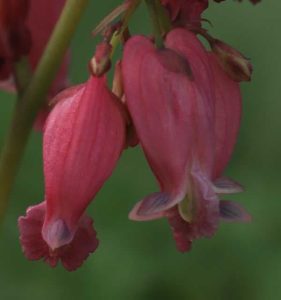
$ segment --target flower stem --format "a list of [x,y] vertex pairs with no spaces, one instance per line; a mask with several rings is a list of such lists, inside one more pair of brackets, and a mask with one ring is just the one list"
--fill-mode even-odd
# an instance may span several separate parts
[[32,73],[28,59],[26,56],[23,56],[19,61],[15,63],[13,73],[15,80],[16,89],[18,94],[18,98],[20,99],[28,85],[32,76]]
[[129,6],[127,10],[122,18],[122,25],[119,31],[114,34],[113,35],[110,42],[111,46],[112,46],[111,57],[112,58],[115,51],[118,45],[121,41],[124,33],[128,28],[128,24],[132,16],[137,9],[140,4],[141,0],[133,0],[135,1],[131,1]]
[[24,151],[26,145],[36,116],[42,105],[60,64],[74,34],[76,28],[88,3],[88,0],[68,0],[65,5],[64,9],[51,37],[43,55],[37,68],[21,99],[16,104],[13,114],[11,124],[6,137],[0,157],[0,221],[3,217],[7,207],[9,197]]
[[163,38],[168,31],[170,30],[171,26],[169,18],[164,8],[161,4],[159,0],[145,0],[153,25],[154,30],[155,42],[157,47],[160,48],[164,46],[164,43]]

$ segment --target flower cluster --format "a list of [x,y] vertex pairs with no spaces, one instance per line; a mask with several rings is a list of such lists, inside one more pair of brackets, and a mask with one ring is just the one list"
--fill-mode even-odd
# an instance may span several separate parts
[[[232,222],[248,222],[251,216],[237,203],[223,199],[225,194],[239,193],[244,189],[236,182],[222,175],[231,157],[239,130],[241,115],[241,102],[240,81],[250,81],[252,68],[248,60],[237,50],[210,35],[202,25],[202,13],[208,6],[208,0],[146,0],[156,27],[154,38],[138,35],[130,36],[128,21],[141,0],[131,0],[124,3],[104,20],[95,32],[99,32],[104,36],[89,64],[91,73],[87,82],[66,89],[57,95],[51,102],[53,109],[49,114],[43,130],[43,150],[45,185],[44,201],[27,209],[26,216],[19,217],[20,240],[24,255],[31,260],[44,259],[52,268],[60,261],[67,270],[75,270],[99,246],[91,218],[86,213],[86,208],[111,174],[123,150],[130,146],[140,146],[159,185],[159,191],[151,194],[136,203],[129,215],[130,220],[145,221],[161,218],[167,219],[179,251],[184,252],[190,250],[193,240],[214,235],[221,220]],[[32,5],[50,5],[56,12],[60,11],[63,1],[30,1],[30,10],[21,10],[22,16],[14,26],[21,22],[25,23],[24,35],[27,31],[31,37],[30,49],[25,45],[16,49],[29,56],[32,67],[36,65],[50,32],[36,32],[40,29],[33,25],[45,16],[33,15]],[[122,59],[116,63],[112,90],[108,86],[106,76],[112,65],[111,58],[117,42],[123,43]],[[211,44],[209,50],[199,41],[199,34]],[[6,67],[11,56],[3,56]],[[117,22],[113,22],[121,11],[121,19]],[[65,66],[58,77],[64,78]],[[53,23],[53,19],[48,18],[48,22]],[[57,14],[49,13],[56,18]],[[48,24],[47,29],[54,25]]]

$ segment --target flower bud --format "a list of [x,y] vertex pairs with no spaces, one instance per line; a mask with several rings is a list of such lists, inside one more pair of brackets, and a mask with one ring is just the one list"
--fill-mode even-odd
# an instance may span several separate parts
[[91,73],[95,76],[101,76],[107,72],[110,69],[111,65],[111,53],[112,47],[109,43],[105,41],[97,45],[95,54],[93,58],[90,61],[89,65]]
[[242,81],[250,81],[252,72],[252,66],[249,60],[246,58],[238,51],[227,44],[219,40],[216,39],[210,42],[210,44],[213,52],[216,56],[221,66],[228,75],[234,80],[239,82]]

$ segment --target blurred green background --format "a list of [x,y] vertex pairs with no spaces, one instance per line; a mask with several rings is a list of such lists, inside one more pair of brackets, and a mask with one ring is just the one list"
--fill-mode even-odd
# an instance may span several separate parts
[[[253,82],[242,85],[244,100],[244,111],[241,130],[235,153],[226,173],[244,184],[247,191],[232,198],[242,202],[253,216],[253,222],[249,224],[222,224],[218,232],[212,239],[195,241],[192,252],[183,255],[176,251],[166,220],[142,223],[132,222],[127,219],[128,211],[138,199],[156,189],[155,181],[139,149],[129,149],[123,155],[113,175],[96,198],[88,210],[95,220],[95,226],[101,243],[98,249],[78,271],[69,274],[60,266],[55,269],[50,268],[42,262],[31,262],[26,260],[21,251],[18,240],[17,218],[25,212],[26,207],[43,199],[43,183],[41,153],[41,135],[37,133],[32,134],[13,192],[7,217],[1,233],[0,246],[0,299],[38,299],[42,300],[77,299],[95,299],[104,300],[111,299],[156,300],[189,299],[194,300],[241,299],[281,299],[281,116],[281,40],[280,36],[281,10],[281,2],[277,0],[264,0],[260,5],[254,6],[247,1],[240,4],[230,0],[217,5],[212,3],[204,16],[212,22],[213,28],[207,25],[212,34],[234,46],[250,57],[254,66]],[[71,78],[74,83],[87,79],[87,62],[93,52],[97,40],[91,38],[90,31],[104,15],[120,2],[116,0],[92,1],[72,44]],[[14,102],[14,96],[1,93],[0,125],[0,144],[7,128]],[[142,9],[134,18],[133,23],[134,31],[148,32],[150,27]]]

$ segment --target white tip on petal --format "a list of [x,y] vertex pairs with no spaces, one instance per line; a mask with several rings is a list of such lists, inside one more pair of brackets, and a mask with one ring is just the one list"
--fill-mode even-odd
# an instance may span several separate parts
[[229,178],[225,177],[220,177],[213,182],[213,188],[215,193],[220,194],[231,194],[243,192],[244,190],[243,186]]

